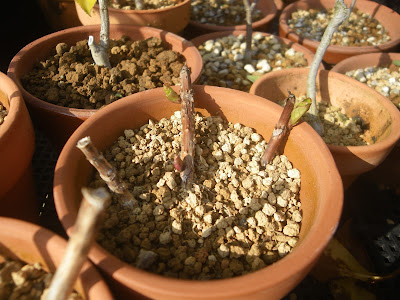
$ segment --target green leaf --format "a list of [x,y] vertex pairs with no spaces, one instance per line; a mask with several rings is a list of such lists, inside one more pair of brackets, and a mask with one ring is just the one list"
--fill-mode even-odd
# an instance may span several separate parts
[[75,0],[86,13],[90,16],[91,16],[91,10],[97,1],[98,0]]
[[300,119],[309,109],[311,105],[311,98],[307,98],[299,102],[295,103],[295,105],[291,114],[291,122],[292,126],[296,125],[296,124]]
[[400,60],[396,60],[392,61],[392,63],[396,66],[400,67]]
[[164,91],[168,100],[174,103],[181,103],[181,101],[180,97],[172,88],[165,85],[163,85]]
[[124,97],[121,95],[123,94],[118,93],[117,94],[116,92],[115,97],[120,98]]
[[258,75],[247,75],[247,79],[253,83],[259,78],[262,76]]

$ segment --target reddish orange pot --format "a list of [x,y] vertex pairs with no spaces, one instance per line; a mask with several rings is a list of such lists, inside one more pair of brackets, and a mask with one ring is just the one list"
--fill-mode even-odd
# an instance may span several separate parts
[[[189,22],[191,10],[191,0],[184,0],[174,6],[162,9],[148,10],[131,10],[119,9],[108,7],[108,11],[110,24],[122,24],[152,27],[175,33],[179,33],[186,27]],[[79,19],[82,25],[91,25],[100,24],[100,16],[99,7],[97,4],[92,8],[90,16],[81,8],[79,4],[75,3],[76,11]]]
[[[97,244],[90,250],[89,257],[104,273],[110,285],[114,287],[121,299],[130,299],[141,296],[153,299],[279,299],[288,293],[307,275],[334,233],[340,218],[343,201],[343,190],[340,176],[327,146],[308,124],[304,123],[294,128],[289,137],[284,150],[285,154],[302,175],[302,184],[300,194],[303,212],[303,218],[299,242],[290,254],[268,267],[236,278],[205,281],[184,280],[169,278],[140,270],[123,262],[103,249]],[[76,146],[77,141],[86,136],[90,136],[96,147],[102,152],[108,147],[128,128],[137,128],[148,122],[149,118],[156,120],[171,116],[175,111],[180,110],[180,105],[167,101],[162,87],[132,95],[111,104],[91,117],[75,131],[63,149],[56,166],[53,191],[58,217],[68,234],[71,234],[82,197],[80,189],[88,184],[93,168]],[[219,114],[231,122],[238,122],[256,129],[264,138],[269,139],[282,111],[280,106],[255,95],[231,89],[209,86],[198,86],[193,86],[196,110],[207,116]]]
[[23,99],[17,85],[5,74],[0,72],[0,103],[8,110],[8,114],[0,128],[0,155],[1,159],[0,178],[1,187],[0,190],[0,215],[22,219],[33,222],[39,223],[39,205],[37,200],[32,168],[31,163],[34,151],[35,143],[35,137],[31,120]]
[[[90,34],[98,38],[100,29],[99,25],[75,27],[53,33],[43,37],[29,44],[19,51],[10,63],[8,70],[8,75],[16,82],[22,93],[32,118],[34,124],[41,128],[57,147],[61,149],[69,137],[78,126],[86,119],[97,111],[92,109],[80,109],[68,108],[52,104],[37,98],[26,91],[21,84],[20,78],[31,70],[35,63],[48,57],[58,43],[63,42],[71,45],[79,41],[87,39]],[[202,63],[201,56],[197,49],[188,41],[174,34],[154,28],[125,25],[110,25],[110,39],[117,39],[124,35],[129,37],[133,40],[140,40],[152,37],[157,37],[161,39],[173,50],[182,53],[186,59],[188,67],[191,68],[192,82],[196,80],[200,73],[202,68]]]
[[[257,3],[256,8],[262,11],[264,17],[261,19],[252,23],[252,27],[254,31],[264,31],[266,32],[275,17],[277,13],[277,8],[274,1],[266,0],[259,0]],[[243,25],[230,26],[226,26],[209,24],[204,24],[190,19],[188,27],[188,32],[192,32],[193,36],[195,36],[213,32],[218,31],[227,31],[246,30],[246,25],[243,19]]]
[[[400,43],[400,29],[398,25],[400,22],[400,15],[384,5],[371,1],[357,1],[355,5],[359,10],[372,16],[382,24],[388,31],[391,38],[389,42],[376,46],[363,46],[357,47],[335,46],[329,46],[323,58],[324,61],[330,64],[335,64],[349,57],[361,54],[393,51],[397,49]],[[308,48],[315,53],[319,45],[319,41],[317,41],[302,37],[295,33],[288,25],[288,21],[291,17],[292,13],[300,9],[306,10],[311,8],[320,9],[329,9],[334,7],[334,0],[306,0],[304,1],[297,1],[285,7],[282,12],[279,19],[279,35],[301,44]],[[349,6],[351,0],[345,0],[344,2]]]
[[[375,168],[385,159],[400,138],[400,113],[390,100],[366,85],[345,75],[330,71],[320,70],[316,81],[317,91],[317,101],[325,101],[342,108],[343,113],[353,116],[360,116],[369,125],[372,135],[376,137],[376,143],[365,146],[344,146],[328,145],[341,175],[346,188],[360,175]],[[305,95],[309,68],[297,68],[277,71],[262,76],[252,85],[250,93],[260,96],[272,101],[280,101],[285,99],[288,90],[292,91],[296,96]]]
[[[13,259],[17,259],[29,264],[38,263],[48,272],[54,273],[63,258],[67,244],[66,240],[52,232],[40,226],[30,223],[10,218],[0,217],[0,254]],[[84,299],[91,300],[112,300],[114,298],[104,280],[94,266],[87,260],[83,266],[74,288]]]

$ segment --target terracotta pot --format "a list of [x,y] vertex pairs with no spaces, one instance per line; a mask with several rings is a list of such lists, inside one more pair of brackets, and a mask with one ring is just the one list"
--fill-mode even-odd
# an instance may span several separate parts
[[53,31],[56,31],[64,29],[81,25],[75,7],[75,0],[37,0],[36,2],[38,3],[42,11],[47,23],[48,23]]
[[[277,13],[277,9],[274,1],[266,0],[259,0],[256,6],[257,9],[261,10],[264,16],[263,18],[257,21],[253,22],[252,27],[254,31],[266,31],[273,20]],[[217,31],[227,31],[242,30],[246,30],[246,26],[243,20],[243,25],[230,26],[226,26],[209,24],[204,24],[193,20],[189,20],[188,31],[194,31],[193,37],[199,35]]]
[[[374,144],[363,146],[344,146],[328,145],[341,175],[346,189],[360,174],[371,170],[380,164],[390,152],[400,137],[400,113],[390,100],[366,85],[345,75],[321,69],[317,77],[317,101],[325,101],[342,108],[343,112],[351,116],[359,115],[368,124],[371,131],[376,140]],[[306,85],[309,69],[304,68],[282,70],[263,75],[252,85],[250,93],[263,97],[272,101],[282,101],[287,95],[287,90],[291,91],[297,96],[306,95]]]
[[[338,223],[341,212],[343,197],[342,183],[333,159],[323,140],[314,132],[308,124],[304,123],[294,129],[288,139],[284,152],[295,167],[299,169],[303,177],[300,195],[303,212],[303,218],[299,242],[290,254],[270,266],[258,271],[231,279],[201,281],[173,279],[147,272],[128,265],[106,251],[97,244],[90,250],[89,257],[106,275],[109,283],[120,291],[121,299],[130,299],[138,295],[158,299],[280,299],[296,286],[308,273],[332,236]],[[58,217],[69,235],[72,231],[81,198],[80,187],[87,185],[93,169],[76,146],[77,140],[89,135],[96,147],[102,152],[128,128],[137,128],[148,122],[149,118],[156,120],[171,116],[174,111],[180,110],[180,106],[165,100],[165,94],[161,87],[129,96],[106,107],[90,118],[71,136],[58,159],[55,172],[53,193]],[[231,122],[238,122],[256,129],[258,133],[269,139],[282,110],[280,106],[248,93],[220,87],[194,85],[196,110],[207,116],[219,114]],[[125,287],[126,294],[122,295],[121,287]]]
[[[231,35],[237,36],[241,34],[245,35],[247,31],[236,30],[234,31],[221,31],[204,34],[190,40],[197,48],[201,45],[208,40],[213,40],[227,36],[233,34]],[[314,53],[305,47],[297,43],[293,42],[288,39],[277,36],[275,36],[276,39],[292,48],[297,52],[301,52],[304,53],[304,57],[307,61],[309,66],[314,58]],[[272,34],[267,33],[263,32],[253,32],[253,34],[260,33],[264,36],[271,36]],[[324,69],[323,64],[320,64],[320,69]]]
[[[29,264],[39,262],[46,271],[54,273],[63,258],[67,242],[66,240],[54,233],[40,226],[27,222],[10,218],[0,217],[0,254],[4,255],[12,259],[17,259]],[[104,280],[94,266],[87,260],[83,266],[78,279],[74,287],[77,292],[86,299],[91,300],[95,300],[99,299],[110,300],[114,299],[109,289]]]
[[[361,46],[357,47],[335,46],[329,46],[323,58],[324,61],[330,64],[335,64],[349,57],[360,54],[382,52],[388,52],[396,50],[400,43],[400,28],[396,25],[400,23],[400,15],[384,5],[371,1],[357,1],[355,7],[361,11],[370,14],[384,26],[388,31],[392,41],[376,46]],[[315,53],[319,45],[319,41],[304,38],[295,33],[288,25],[287,21],[291,18],[291,14],[299,9],[304,9],[304,10],[312,8],[319,9],[329,9],[334,7],[334,0],[306,0],[304,1],[297,1],[285,7],[282,12],[279,19],[279,35],[301,44],[313,51]],[[348,5],[352,1],[348,0],[343,1]]]
[[22,219],[33,222],[39,223],[39,205],[37,200],[34,180],[31,162],[33,156],[35,144],[35,137],[31,120],[23,99],[17,85],[6,75],[0,72],[0,103],[8,110],[8,114],[0,128],[0,156],[2,161],[0,171],[0,215]]
[[[100,29],[100,25],[92,25],[90,26],[81,26],[67,29],[50,34],[34,41],[23,48],[15,55],[10,64],[8,70],[8,75],[16,82],[22,93],[32,117],[33,123],[42,129],[45,134],[50,138],[55,145],[61,149],[64,144],[75,129],[85,120],[97,111],[93,109],[80,109],[68,108],[52,104],[37,98],[26,91],[21,84],[20,78],[31,70],[35,63],[48,57],[58,43],[63,42],[71,45],[79,41],[87,39],[90,34],[98,38]],[[159,37],[173,50],[182,53],[192,71],[192,83],[196,80],[200,73],[202,68],[202,63],[201,56],[197,49],[188,41],[174,34],[154,28],[125,25],[110,25],[110,39],[119,39],[123,34],[134,40],[140,40],[152,37]]]
[[[184,0],[177,5],[170,7],[161,9],[149,10],[131,10],[119,9],[108,7],[109,18],[110,24],[122,24],[153,27],[175,33],[179,33],[186,27],[189,22],[191,9],[191,0]],[[76,11],[79,19],[82,25],[91,25],[100,24],[100,16],[98,3],[95,5],[91,11],[91,17],[76,3]]]

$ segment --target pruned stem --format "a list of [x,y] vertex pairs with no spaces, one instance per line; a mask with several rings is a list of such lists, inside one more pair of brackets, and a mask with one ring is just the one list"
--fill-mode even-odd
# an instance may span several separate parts
[[99,173],[100,177],[105,181],[110,190],[122,196],[121,201],[124,206],[133,207],[138,203],[133,196],[129,191],[124,183],[119,176],[116,170],[105,158],[97,149],[92,143],[90,137],[88,136],[79,140],[76,146],[82,151],[87,159],[96,169]]
[[333,35],[342,22],[349,16],[349,10],[345,4],[343,0],[336,0],[335,3],[334,15],[327,27],[323,35],[315,54],[312,62],[310,68],[307,81],[307,97],[312,99],[312,103],[310,109],[310,113],[312,117],[311,124],[314,129],[321,135],[323,134],[323,126],[318,116],[318,110],[316,104],[316,79],[318,71],[319,66],[323,59],[325,53],[331,42]]
[[108,67],[106,68],[111,68],[111,64],[110,64],[108,55],[109,41],[109,18],[108,13],[107,0],[98,0],[100,12],[101,25],[100,32],[100,42],[98,45],[95,41],[93,36],[89,36],[88,41],[88,45],[91,51],[92,57],[96,65],[103,66]]
[[62,300],[67,299],[73,290],[73,286],[86,259],[91,246],[99,229],[99,222],[103,215],[104,210],[108,205],[111,197],[105,188],[100,188],[93,190],[83,188],[82,191],[84,197],[79,210],[76,222],[74,226],[74,231],[69,240],[66,249],[63,259],[60,264],[55,273],[45,297],[45,300],[51,300],[55,299]]
[[184,185],[187,189],[190,189],[192,181],[194,170],[194,154],[195,144],[194,137],[195,125],[194,116],[195,118],[194,104],[193,91],[191,87],[190,71],[186,64],[182,68],[180,75],[181,88],[180,89],[181,107],[182,129],[182,145],[181,154],[182,162],[181,175],[182,181]]
[[281,143],[287,132],[291,131],[290,117],[293,110],[295,101],[295,96],[292,94],[290,92],[288,98],[286,99],[286,103],[281,115],[277,123],[274,128],[272,135],[268,144],[265,150],[261,159],[261,164],[264,166],[271,162]]
[[258,0],[254,0],[250,5],[250,0],[243,0],[244,6],[245,6],[246,16],[246,46],[244,56],[244,61],[247,63],[251,62],[251,56],[252,36],[252,15],[255,8],[257,4]]

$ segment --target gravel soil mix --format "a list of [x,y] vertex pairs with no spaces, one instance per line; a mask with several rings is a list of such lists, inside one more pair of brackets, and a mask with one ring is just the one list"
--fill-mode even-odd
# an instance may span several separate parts
[[161,9],[171,7],[176,5],[182,2],[183,1],[177,0],[178,1],[172,0],[142,0],[142,7],[138,8],[136,6],[136,1],[134,0],[123,0],[122,1],[118,1],[115,4],[113,0],[109,5],[110,7],[118,9],[131,10],[148,10]]
[[[176,112],[169,120],[165,118],[156,123],[151,121],[139,129],[127,129],[103,155],[117,170],[140,204],[132,210],[118,203],[118,196],[113,195],[113,204],[108,208],[103,226],[97,240],[107,250],[126,262],[143,269],[170,277],[202,280],[234,277],[260,269],[287,255],[297,243],[302,219],[302,210],[299,198],[300,182],[300,173],[284,155],[276,156],[272,163],[261,169],[260,162],[266,143],[252,128],[224,121],[219,117],[204,117],[198,114],[195,118],[196,127],[195,170],[192,189],[188,190],[182,187],[181,179],[173,164],[174,157],[180,153],[181,139],[180,135],[181,121],[180,112]],[[91,183],[91,187],[105,186],[104,181],[96,174]]]
[[[331,43],[331,45],[346,46],[373,46],[383,44],[390,41],[390,37],[386,29],[375,19],[367,13],[364,13],[354,8],[350,15],[349,19],[343,22],[333,36]],[[293,13],[288,22],[289,27],[295,31],[299,35],[305,38],[320,41],[325,30],[330,20],[333,16],[333,9],[326,10],[311,9],[307,10],[299,10]]]
[[42,100],[65,107],[87,109],[98,109],[121,98],[134,93],[166,85],[176,85],[179,81],[179,73],[185,60],[182,54],[164,47],[161,39],[153,37],[145,40],[132,41],[125,37],[118,40],[110,40],[110,56],[111,69],[94,65],[92,57],[86,40],[78,41],[76,45],[70,46],[64,43],[58,44],[49,58],[40,62],[28,73],[21,78],[21,83],[29,93]]
[[8,112],[4,106],[0,103],[0,125],[3,124],[4,121],[8,113]]
[[[18,260],[6,259],[0,255],[0,299],[5,300],[40,300],[45,293],[50,284],[53,274],[46,272],[39,263],[27,264]],[[66,299],[71,300],[79,300],[84,299],[75,291]]]

